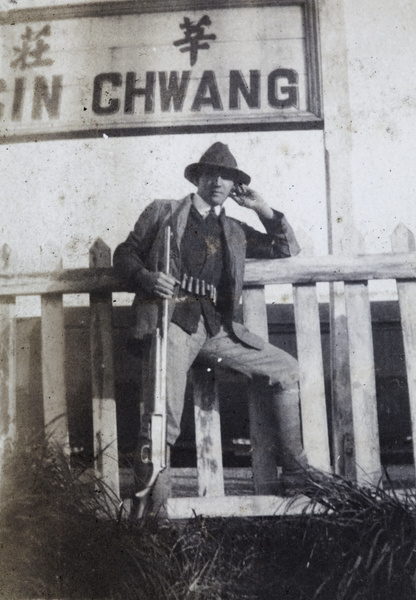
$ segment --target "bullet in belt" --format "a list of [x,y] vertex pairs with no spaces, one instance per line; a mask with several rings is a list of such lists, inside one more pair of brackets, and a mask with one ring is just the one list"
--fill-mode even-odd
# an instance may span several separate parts
[[201,283],[201,289],[200,294],[203,296],[205,296],[206,292],[206,284],[205,280],[201,280],[200,285]]
[[186,290],[187,280],[187,276],[185,273],[182,278],[181,284],[181,288],[185,290]]
[[188,280],[187,289],[188,292],[191,293],[193,292],[193,278],[191,275]]

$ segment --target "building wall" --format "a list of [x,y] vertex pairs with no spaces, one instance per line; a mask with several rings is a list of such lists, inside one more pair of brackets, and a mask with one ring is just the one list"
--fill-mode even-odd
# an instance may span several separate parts
[[416,173],[413,166],[416,158],[416,81],[411,72],[416,48],[416,5],[408,0],[378,2],[374,0],[349,0],[344,4],[348,58],[350,100],[352,123],[344,126],[351,127],[352,141],[352,187],[354,220],[365,237],[369,252],[390,252],[390,234],[401,221],[416,233]]
[[[181,198],[196,189],[182,177],[185,165],[197,161],[208,146],[219,139],[229,144],[241,167],[252,175],[252,183],[271,205],[287,213],[289,219],[315,239],[320,254],[326,254],[326,216],[322,132],[284,132],[216,134],[134,137],[103,139],[51,141],[0,146],[5,202],[3,214],[3,234],[14,251],[18,253],[18,270],[51,269],[56,263],[56,254],[62,253],[64,267],[88,266],[88,249],[98,235],[113,248],[126,237],[143,208],[154,198]],[[240,208],[233,201],[227,200],[229,213],[257,222],[253,213]],[[15,219],[16,212],[23,218]]]
[[[219,135],[197,134],[160,137],[74,140],[5,145],[0,147],[0,158],[3,177],[4,206],[1,222],[2,239],[13,248],[18,270],[48,269],[56,263],[56,256],[62,253],[65,266],[81,266],[87,264],[88,247],[98,235],[113,247],[125,236],[140,211],[154,197],[180,197],[191,189],[181,175],[187,163],[196,159]],[[415,80],[410,73],[415,50],[416,6],[410,1],[353,0],[331,3],[319,0],[321,29],[325,36],[331,31],[337,36],[331,44],[342,52],[341,35],[345,36],[347,56],[338,55],[340,62],[346,58],[351,122],[342,123],[352,136],[352,153],[346,160],[345,168],[351,168],[351,208],[354,223],[365,237],[370,252],[389,251],[389,236],[394,226],[402,221],[416,231],[416,211],[413,200],[416,184],[414,168],[416,127]],[[289,132],[221,134],[235,153],[241,165],[253,174],[253,183],[273,205],[284,210],[296,227],[311,237],[317,254],[327,253],[324,147],[321,132]],[[2,9],[49,5],[48,0],[10,2],[3,0]],[[324,108],[330,114],[332,98],[325,90],[338,83],[324,81]],[[326,50],[329,40],[324,39],[321,46]],[[229,211],[238,213],[230,201]],[[330,59],[323,53],[322,63]],[[52,4],[69,4],[61,0]],[[23,218],[15,219],[16,212]]]
[[[301,131],[178,135],[33,142],[1,145],[2,207],[0,214],[0,242],[10,245],[12,267],[19,272],[56,269],[62,259],[64,268],[88,266],[88,249],[98,236],[112,248],[125,238],[140,212],[154,198],[181,197],[193,189],[182,176],[185,165],[195,161],[210,144],[219,139],[229,144],[241,167],[253,176],[253,185],[275,207],[285,212],[298,233],[301,245],[319,256],[328,252],[327,181],[325,169],[325,147],[329,152],[331,191],[330,228],[354,226],[364,235],[367,252],[384,252],[390,250],[390,233],[400,221],[416,232],[415,186],[416,82],[412,72],[416,40],[416,6],[411,1],[375,0],[318,0],[321,30],[325,131]],[[40,380],[29,376],[33,365],[39,365],[39,334],[37,321],[21,322],[18,368],[20,415],[30,421],[33,396],[40,395]],[[73,411],[71,419],[88,421],[88,380],[74,376],[83,370],[87,337],[81,326],[77,334],[68,338],[72,358],[68,360],[69,371],[75,378],[71,385],[71,402],[82,405],[84,412]],[[398,404],[389,403],[389,394],[402,401],[403,393],[394,388],[394,379],[402,386],[401,354],[396,351],[394,366],[383,400],[387,413]],[[119,364],[119,398],[132,400],[137,386],[129,373],[133,366],[128,363],[128,369]],[[394,365],[386,350],[391,342],[386,328],[376,335],[376,353],[383,372]],[[2,0],[1,10],[51,5],[50,0]],[[39,301],[18,302],[18,315],[25,316],[39,315]],[[229,214],[246,218],[254,224],[253,216],[228,201]],[[375,298],[384,297],[385,284],[371,287]],[[275,290],[268,300],[281,301],[283,292]],[[406,424],[407,413],[402,411],[397,418]],[[123,296],[115,304],[129,303],[130,298]],[[42,419],[40,408],[35,414],[35,422]],[[54,0],[53,5],[69,3],[63,0]],[[85,300],[70,298],[68,304]],[[123,344],[119,329],[117,344]],[[76,430],[81,434],[83,430],[79,422]],[[287,343],[294,345],[291,333]],[[347,193],[341,193],[346,181]]]
[[[184,166],[198,158],[208,145],[220,138],[230,145],[241,166],[253,175],[253,184],[272,205],[284,211],[299,233],[301,244],[305,247],[313,246],[316,254],[325,254],[328,248],[324,146],[332,132],[306,131],[179,135],[175,136],[74,140],[0,145],[0,161],[2,173],[2,213],[0,217],[1,241],[9,244],[13,252],[14,268],[20,271],[48,270],[56,266],[61,255],[64,266],[75,267],[88,265],[88,248],[97,236],[102,237],[112,248],[125,237],[140,212],[149,201],[158,197],[182,197],[192,189],[182,176]],[[345,151],[345,169],[350,172],[351,201],[337,208],[337,193],[333,198],[333,227],[352,216],[352,221],[365,237],[367,251],[372,252],[389,251],[391,230],[401,221],[416,231],[416,211],[413,200],[416,184],[416,175],[414,170],[416,125],[415,80],[410,73],[415,50],[416,8],[412,2],[387,0],[381,4],[373,0],[328,3],[320,0],[321,30],[324,34],[322,63],[336,62],[346,61],[349,120],[340,124],[351,136],[351,152]],[[330,114],[339,81],[323,80],[325,112]],[[10,2],[3,0],[2,9],[49,5],[48,0]],[[240,217],[245,212],[228,200],[229,213]],[[330,174],[333,186],[341,175],[334,167]],[[330,57],[326,49],[331,45],[341,53]],[[343,54],[341,36],[345,37],[347,55]],[[54,5],[69,3],[55,0]]]

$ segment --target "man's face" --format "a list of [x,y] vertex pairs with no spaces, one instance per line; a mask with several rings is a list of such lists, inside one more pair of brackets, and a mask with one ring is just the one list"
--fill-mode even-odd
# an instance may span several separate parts
[[201,172],[198,183],[198,187],[197,191],[199,196],[212,207],[221,206],[227,198],[234,184],[234,179],[228,179],[230,176],[227,172],[218,167],[205,167]]

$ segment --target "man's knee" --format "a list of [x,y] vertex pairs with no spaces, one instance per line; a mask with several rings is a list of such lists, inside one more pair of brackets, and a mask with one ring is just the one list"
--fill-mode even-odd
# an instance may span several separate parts
[[299,378],[300,378],[298,362],[292,357],[289,358],[292,360],[286,360],[284,364],[276,367],[270,377],[270,384],[272,387],[277,386],[283,391],[299,391]]
[[298,381],[287,380],[289,381],[280,381],[271,384],[272,392],[275,393],[280,393],[284,392],[291,393],[297,396],[299,395],[299,385]]

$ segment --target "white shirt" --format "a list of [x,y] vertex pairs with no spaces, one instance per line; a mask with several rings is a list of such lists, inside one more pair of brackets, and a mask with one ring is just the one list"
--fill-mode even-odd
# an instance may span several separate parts
[[[213,207],[209,205],[206,201],[201,198],[198,194],[194,193],[192,200],[194,206],[204,219]],[[218,217],[221,211],[222,206],[218,205],[213,208]]]

